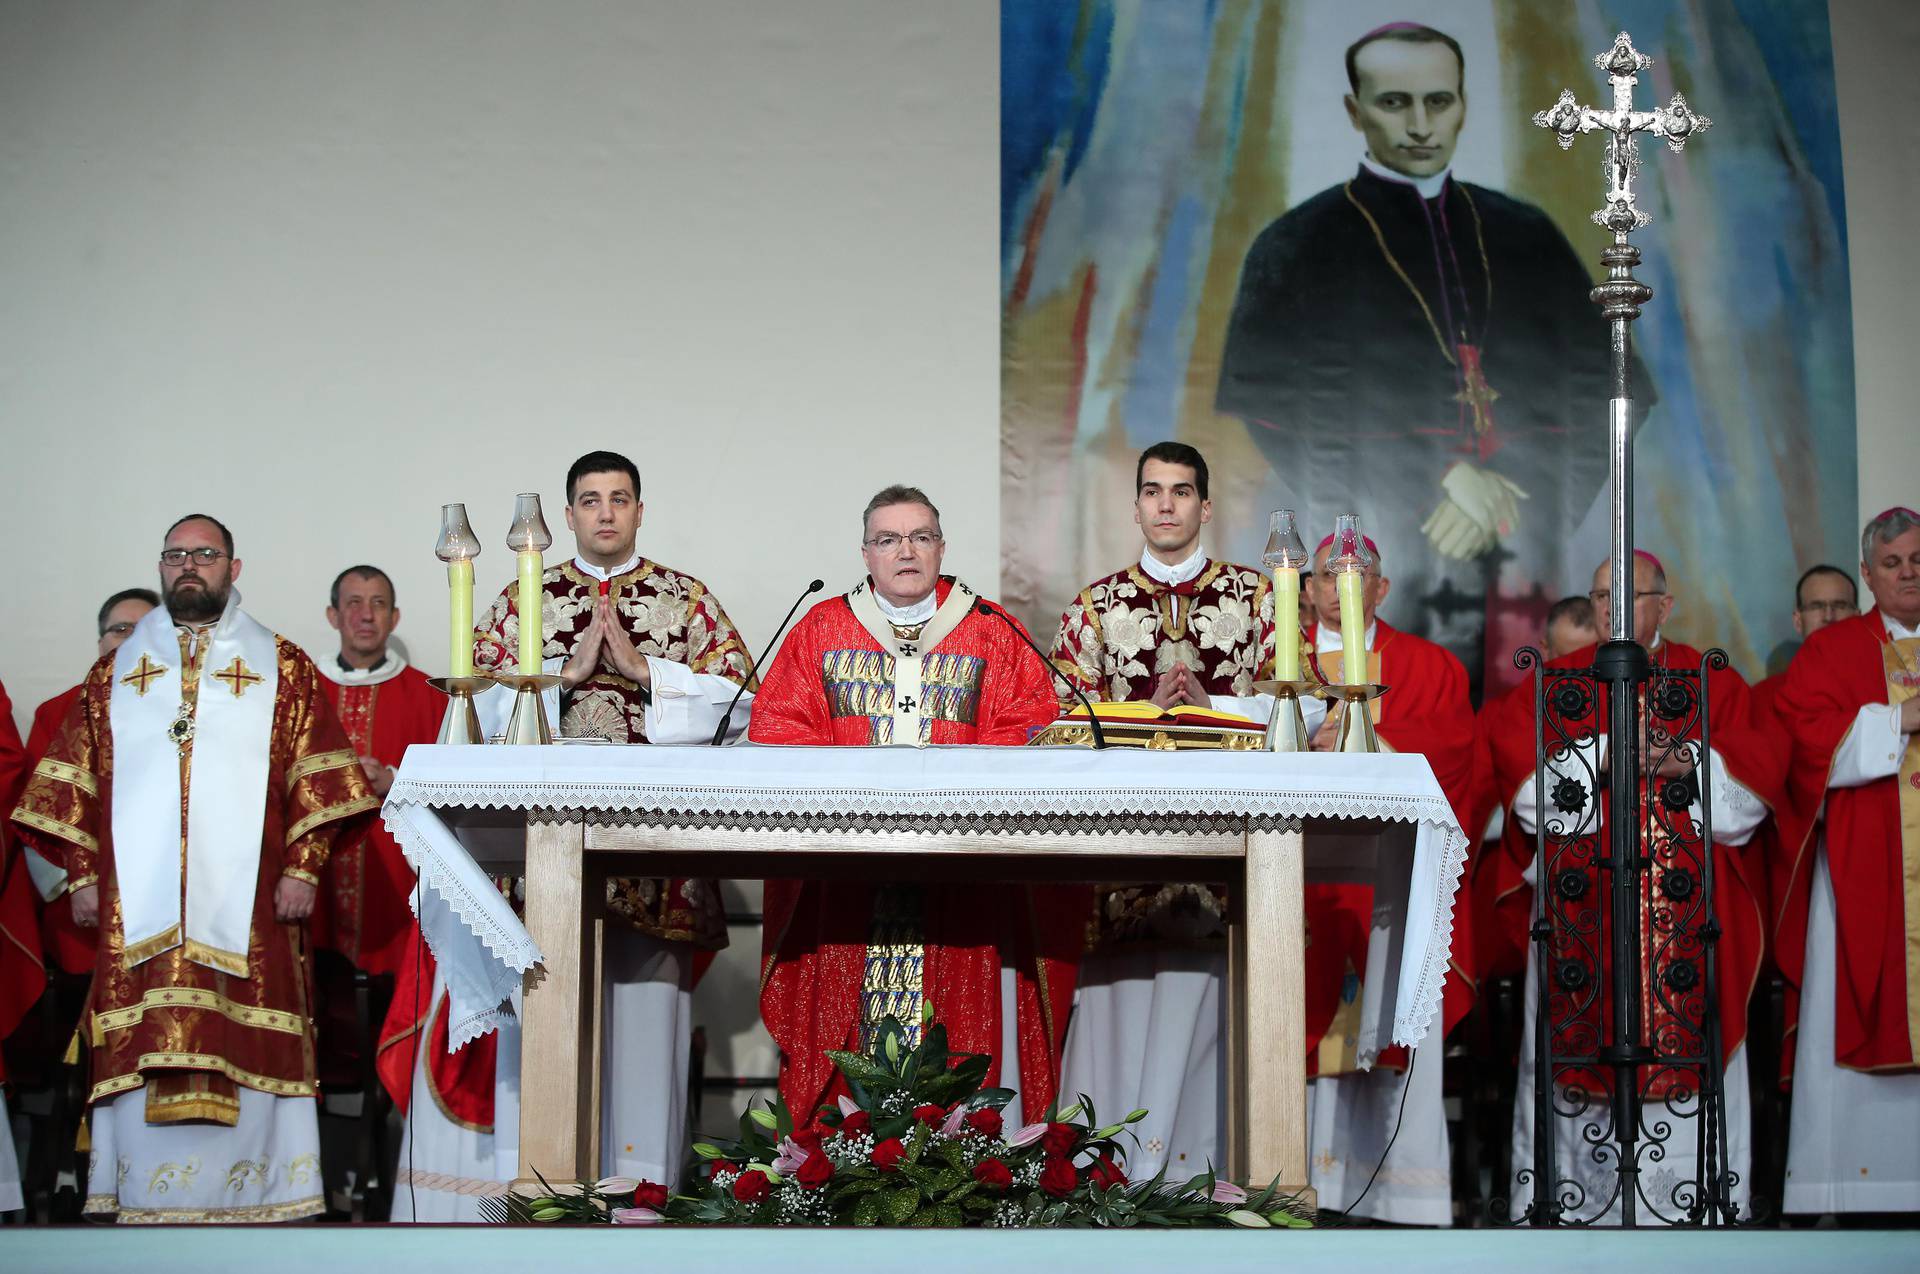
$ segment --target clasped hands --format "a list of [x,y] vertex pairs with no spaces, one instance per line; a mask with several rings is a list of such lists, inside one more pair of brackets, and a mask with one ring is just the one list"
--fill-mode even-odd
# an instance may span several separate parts
[[650,672],[647,658],[636,650],[628,634],[614,614],[610,594],[597,596],[592,619],[560,673],[564,684],[571,690],[603,667],[643,687],[650,686]]
[[1479,557],[1512,532],[1518,516],[1518,501],[1530,498],[1526,492],[1510,480],[1494,472],[1461,462],[1453,465],[1442,479],[1443,500],[1420,527],[1434,549],[1444,557],[1468,560]]

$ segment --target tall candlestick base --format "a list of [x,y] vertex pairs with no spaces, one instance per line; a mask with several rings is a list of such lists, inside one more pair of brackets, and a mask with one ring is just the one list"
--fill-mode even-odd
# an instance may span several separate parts
[[553,674],[528,675],[514,674],[495,674],[493,680],[515,691],[516,699],[503,741],[508,744],[550,744],[554,739],[541,696],[544,691],[561,685],[563,678]]
[[1379,753],[1383,750],[1373,723],[1368,703],[1385,693],[1389,687],[1376,683],[1364,683],[1357,685],[1333,685],[1317,688],[1318,696],[1329,701],[1329,710],[1337,713],[1336,738],[1333,751],[1351,753]]
[[1257,681],[1253,687],[1256,692],[1274,696],[1275,702],[1264,734],[1264,747],[1267,751],[1296,753],[1311,751],[1311,738],[1306,727],[1300,701],[1301,693],[1313,693],[1317,683],[1303,681]]
[[472,676],[429,679],[430,686],[449,697],[437,739],[438,744],[477,744],[485,742],[472,697],[495,683],[492,677],[482,674]]

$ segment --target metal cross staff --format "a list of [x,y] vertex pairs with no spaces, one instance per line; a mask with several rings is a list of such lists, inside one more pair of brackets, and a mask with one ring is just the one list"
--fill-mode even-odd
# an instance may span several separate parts
[[[1633,180],[1639,168],[1637,134],[1653,133],[1678,152],[1689,138],[1711,125],[1676,94],[1665,109],[1632,110],[1632,93],[1640,72],[1651,64],[1623,31],[1594,64],[1608,75],[1613,94],[1612,110],[1580,106],[1571,91],[1563,91],[1554,106],[1533,116],[1534,124],[1552,131],[1563,150],[1581,133],[1606,131],[1606,205],[1591,218],[1614,236],[1601,255],[1609,276],[1589,294],[1611,326],[1612,380],[1609,410],[1612,530],[1608,641],[1596,653],[1591,679],[1607,688],[1610,763],[1605,777],[1609,795],[1608,859],[1613,1028],[1599,1058],[1613,1071],[1613,1129],[1620,1159],[1622,1221],[1631,1227],[1636,1221],[1640,1092],[1638,1074],[1655,1056],[1643,1037],[1640,897],[1647,864],[1640,847],[1640,819],[1621,815],[1639,808],[1644,745],[1639,729],[1640,690],[1650,677],[1649,653],[1634,641],[1633,479],[1628,328],[1653,292],[1631,275],[1641,256],[1627,237],[1651,220],[1635,206]],[[1543,1124],[1536,1127],[1536,1192],[1547,1191],[1551,1179],[1551,1130]],[[1536,1056],[1544,1060],[1538,1082],[1542,1094],[1551,1082],[1549,1055],[1541,1038]],[[1536,1194],[1535,1224],[1557,1212],[1550,1199],[1542,1212]],[[1536,924],[1536,941],[1545,942],[1545,918]],[[1549,1000],[1544,994],[1538,1008],[1543,1026]],[[1551,1108],[1543,1102],[1539,1119],[1551,1123]]]
[[1627,32],[1619,33],[1611,49],[1595,57],[1595,66],[1607,73],[1614,97],[1611,111],[1580,105],[1571,90],[1563,90],[1553,107],[1533,115],[1533,124],[1551,130],[1563,150],[1570,148],[1576,136],[1599,129],[1608,133],[1604,171],[1608,184],[1605,207],[1591,214],[1593,222],[1614,232],[1614,243],[1601,254],[1610,276],[1590,293],[1612,326],[1612,393],[1610,405],[1610,457],[1613,500],[1609,637],[1616,641],[1631,640],[1634,591],[1632,584],[1632,444],[1629,420],[1630,392],[1627,327],[1653,293],[1630,273],[1641,256],[1628,242],[1628,235],[1651,221],[1634,203],[1633,179],[1640,166],[1636,134],[1656,133],[1677,153],[1691,136],[1708,128],[1712,121],[1693,112],[1678,92],[1664,109],[1633,111],[1632,94],[1639,73],[1654,61],[1635,49]]

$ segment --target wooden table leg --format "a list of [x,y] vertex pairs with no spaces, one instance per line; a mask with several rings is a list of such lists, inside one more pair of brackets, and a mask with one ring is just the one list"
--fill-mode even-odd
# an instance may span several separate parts
[[584,893],[584,815],[579,811],[534,810],[528,814],[525,864],[527,929],[542,953],[544,973],[525,990],[522,1035],[520,1176],[530,1180],[536,1170],[552,1184],[597,1179],[596,1165],[590,1162],[597,1120],[591,1089],[597,984],[593,942]]
[[1245,1108],[1249,1181],[1260,1188],[1276,1177],[1287,1192],[1304,1190],[1308,1183],[1304,998],[1304,838],[1298,822],[1282,830],[1250,832],[1245,863],[1244,985],[1246,989]]
[[1225,993],[1227,999],[1225,1030],[1226,1065],[1225,1122],[1226,1142],[1222,1172],[1233,1181],[1246,1181],[1250,1173],[1247,1104],[1248,1007],[1250,991],[1247,975],[1247,921],[1245,880],[1230,884],[1228,899],[1228,942]]

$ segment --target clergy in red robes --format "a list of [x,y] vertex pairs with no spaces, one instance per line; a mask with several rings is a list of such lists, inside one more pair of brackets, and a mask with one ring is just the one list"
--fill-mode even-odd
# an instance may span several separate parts
[[[1455,903],[1452,955],[1444,986],[1442,1021],[1414,1066],[1404,1048],[1386,1049],[1370,1072],[1358,1072],[1355,1053],[1358,998],[1372,933],[1373,898],[1365,885],[1308,885],[1304,899],[1310,943],[1306,955],[1310,1093],[1309,1129],[1310,1175],[1324,1208],[1348,1208],[1385,1156],[1379,1178],[1359,1205],[1362,1214],[1397,1223],[1443,1225],[1451,1223],[1451,1168],[1441,1091],[1443,1039],[1472,1004],[1470,907]],[[1369,567],[1362,595],[1369,680],[1390,688],[1368,705],[1383,748],[1425,756],[1463,829],[1485,826],[1484,778],[1465,668],[1453,654],[1431,641],[1394,628],[1376,615],[1392,589],[1379,546],[1367,542],[1377,561]],[[1336,579],[1328,567],[1332,536],[1319,543],[1307,592],[1314,614],[1305,643],[1312,675],[1329,685],[1342,681],[1344,657]],[[1315,751],[1331,750],[1338,732],[1338,712],[1330,713],[1312,737]]]
[[1774,706],[1793,739],[1792,783],[1800,809],[1824,809],[1824,828],[1784,841],[1792,856],[1775,939],[1783,975],[1800,989],[1799,1026],[1794,1043],[1794,1093],[1784,1210],[1795,1213],[1920,1211],[1920,743],[1920,512],[1896,507],[1869,521],[1862,535],[1862,574],[1876,605],[1865,614],[1839,620],[1812,634],[1796,654]]
[[[1769,812],[1784,813],[1785,753],[1754,718],[1749,687],[1737,671],[1709,672],[1708,711],[1712,745],[1703,762],[1710,770],[1714,918],[1722,931],[1715,952],[1727,1139],[1721,1167],[1738,1175],[1733,1199],[1746,1214],[1751,1110],[1745,1053],[1746,1009],[1759,974],[1764,927],[1759,864],[1750,840]],[[1530,905],[1535,830],[1539,822],[1533,706],[1530,685],[1508,697],[1485,722],[1493,758],[1495,790],[1510,804],[1515,826],[1499,845],[1501,878],[1530,886],[1508,891],[1500,912],[1508,924],[1532,923],[1522,904]],[[1637,1216],[1654,1224],[1685,1212],[1673,1189],[1698,1176],[1697,1129],[1684,1099],[1669,1107],[1667,1097],[1681,1090],[1664,1071],[1643,1080],[1648,1122],[1668,1125],[1660,1160],[1644,1160]],[[1661,634],[1674,605],[1664,568],[1644,551],[1634,563],[1633,639],[1647,648],[1655,668],[1698,672],[1703,652]],[[1619,1210],[1611,1164],[1598,1162],[1581,1139],[1585,1123],[1607,1121],[1603,1108],[1581,1119],[1563,1114],[1554,1135],[1558,1176],[1580,1184],[1585,1196],[1567,1215],[1586,1221],[1617,1221]],[[1534,1137],[1534,951],[1529,945],[1525,1015],[1514,1116],[1515,1172],[1531,1169]],[[1596,773],[1606,772],[1607,703],[1602,692],[1586,717],[1561,721]],[[1647,805],[1668,780],[1684,779],[1702,763],[1677,751],[1661,751],[1655,776],[1641,778],[1642,826],[1651,826]],[[1606,814],[1594,812],[1595,793],[1587,792],[1585,805],[1570,813],[1550,812],[1552,823],[1607,845]],[[1667,889],[1689,880],[1655,850],[1652,896],[1686,898]],[[1654,1035],[1668,1011],[1665,998],[1643,987],[1645,1030]],[[1612,584],[1609,562],[1596,570],[1591,596],[1596,612],[1606,614]],[[1563,774],[1591,782],[1585,768],[1567,759],[1546,775],[1550,791]],[[1596,649],[1589,647],[1551,662],[1550,668],[1591,667]],[[1605,908],[1604,873],[1591,871],[1585,906]],[[1530,1183],[1508,1183],[1517,1213],[1533,1199]],[[1605,960],[1604,922],[1597,911],[1591,919]],[[1699,741],[1697,716],[1677,740]],[[1606,1076],[1591,1075],[1587,1091],[1604,1091]],[[1681,816],[1697,822],[1703,812],[1697,804]],[[1588,1029],[1604,1029],[1596,1014]]]
[[[1085,888],[921,887],[894,883],[766,881],[761,1016],[781,1050],[780,1092],[798,1121],[808,1120],[836,1080],[826,1049],[862,1049],[889,1014],[917,1031],[922,1005],[931,1005],[955,1049],[994,1056],[993,1082],[1019,1088],[1026,1116],[1037,1119],[1053,1102],[1077,955],[1091,901]],[[756,743],[822,746],[977,744],[1018,746],[1057,715],[1048,666],[1012,629],[1011,616],[979,614],[970,588],[940,572],[944,546],[938,511],[919,489],[893,485],[874,496],[862,518],[867,582],[810,610],[789,634],[760,688],[749,733]]]
[[[40,955],[34,892],[21,855],[16,851],[12,835],[0,823],[0,1041],[5,1040],[33,1008],[45,986],[45,971]],[[0,683],[0,808],[11,808],[26,776],[26,754],[15,725],[11,701]],[[23,1198],[5,1099],[7,1073],[4,1058],[0,1058],[0,1214],[22,1208]]]
[[232,587],[241,572],[230,532],[210,516],[192,515],[170,527],[159,558],[166,607],[149,612],[116,651],[89,671],[79,707],[40,762],[12,818],[18,830],[70,878],[75,921],[100,926],[100,940],[82,1030],[89,1049],[91,1162],[85,1209],[141,1221],[267,1221],[311,1215],[323,1210],[304,928],[332,842],[378,806],[325,698],[322,679],[304,653],[245,614]]
[[[73,921],[71,907],[64,890],[45,900],[40,911],[40,934],[49,965],[69,974],[85,974],[93,969],[97,929],[78,927]],[[97,659],[114,652],[146,614],[159,605],[159,595],[150,589],[134,588],[117,592],[104,602],[97,615]],[[56,734],[74,711],[84,687],[80,683],[40,704],[34,712],[26,745],[28,770],[51,749]],[[28,871],[49,882],[62,874],[49,865],[29,847],[25,852]]]
[[[446,700],[389,642],[400,618],[390,578],[376,566],[350,566],[334,580],[327,612],[329,624],[339,633],[340,647],[325,672],[333,705],[375,796],[384,799],[409,745],[435,742]],[[361,839],[339,846],[328,865],[314,927],[315,944],[337,952],[368,973],[390,976],[398,971],[414,921],[410,899],[414,875],[397,843],[379,820],[372,820]]]

